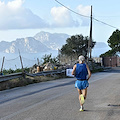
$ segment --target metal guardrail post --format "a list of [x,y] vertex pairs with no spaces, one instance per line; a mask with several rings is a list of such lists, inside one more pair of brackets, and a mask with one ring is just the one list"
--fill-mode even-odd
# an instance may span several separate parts
[[5,57],[3,57],[2,65],[1,70],[1,76],[3,73],[3,66]]
[[23,67],[22,58],[20,54],[20,50],[19,52],[19,55],[21,63],[22,69],[22,73],[24,79],[25,77],[25,72]]

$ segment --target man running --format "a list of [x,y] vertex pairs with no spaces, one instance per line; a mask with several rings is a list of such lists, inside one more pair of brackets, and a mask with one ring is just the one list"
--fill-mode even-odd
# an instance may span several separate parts
[[79,95],[80,109],[80,111],[84,111],[83,105],[85,101],[87,94],[87,88],[89,85],[88,81],[91,76],[91,72],[88,66],[89,65],[87,65],[84,63],[85,59],[85,57],[81,55],[80,57],[79,55],[79,63],[75,64],[73,68],[72,75],[76,75],[74,76],[78,79],[77,80],[75,83],[75,88],[77,88]]

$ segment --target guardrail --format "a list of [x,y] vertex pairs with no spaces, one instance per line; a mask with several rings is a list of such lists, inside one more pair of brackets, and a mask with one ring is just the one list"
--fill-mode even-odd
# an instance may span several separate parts
[[0,82],[1,82],[13,79],[23,77],[23,73],[21,71],[20,73],[16,73],[7,75],[4,75],[0,76]]
[[65,73],[65,70],[53,70],[49,71],[44,71],[32,74],[30,73],[21,73],[23,72],[17,73],[6,75],[4,75],[0,76],[0,82],[6,81],[17,78],[24,77],[26,75],[31,77],[40,76],[52,75],[56,74]]
[[27,76],[31,76],[32,77],[37,76],[41,76],[52,75],[56,74],[63,73],[66,71],[64,70],[52,70],[50,71],[44,71],[32,74],[28,73],[26,73]]

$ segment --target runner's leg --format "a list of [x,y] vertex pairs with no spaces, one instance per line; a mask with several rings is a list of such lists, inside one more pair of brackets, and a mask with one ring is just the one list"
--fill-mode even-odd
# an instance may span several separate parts
[[79,95],[79,98],[80,106],[82,106],[81,101],[81,96],[80,96],[82,93],[82,91],[81,90],[77,88]]
[[84,89],[83,88],[82,93],[84,97],[85,100],[87,96],[87,89],[88,88]]

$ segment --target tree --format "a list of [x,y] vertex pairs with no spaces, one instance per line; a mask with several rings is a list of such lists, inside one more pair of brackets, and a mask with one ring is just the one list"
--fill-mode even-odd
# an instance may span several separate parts
[[43,61],[43,64],[45,64],[49,62],[55,64],[59,63],[58,62],[58,58],[57,57],[55,58],[56,57],[52,58],[52,54],[48,55],[45,54],[43,58],[42,57]]
[[108,57],[114,55],[115,55],[116,52],[112,49],[113,50],[110,50],[100,55],[100,57]]
[[120,51],[120,32],[117,28],[116,32],[115,30],[110,37],[107,42],[108,42],[108,44],[111,48],[116,50],[116,52]]
[[[86,57],[87,57],[88,49],[88,40],[89,40],[88,36],[84,37],[83,35],[74,35],[76,36],[71,36],[71,38],[69,38],[66,40],[66,44],[62,46],[61,50],[61,54],[69,56],[73,57],[72,56],[76,57],[75,56],[77,57],[82,54],[83,55]],[[96,43],[92,41],[92,43],[91,47],[93,48],[95,44]]]
[[112,33],[112,34],[109,38],[107,42],[108,42],[109,47],[111,47],[111,50],[110,50],[105,53],[100,55],[100,57],[111,56],[116,55],[117,52],[120,52],[120,32],[117,28],[117,30]]

